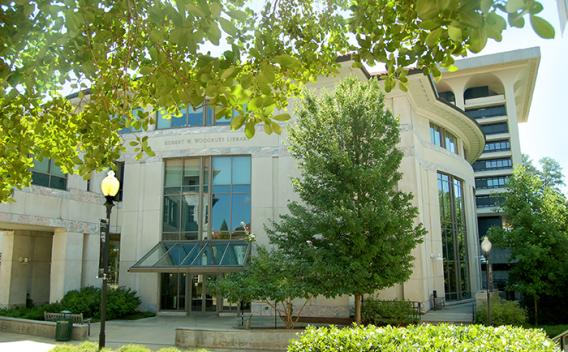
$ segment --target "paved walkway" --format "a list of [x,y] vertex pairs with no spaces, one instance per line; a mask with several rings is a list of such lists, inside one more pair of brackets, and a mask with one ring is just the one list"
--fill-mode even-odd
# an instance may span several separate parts
[[438,323],[442,322],[470,324],[473,320],[473,315],[474,303],[472,302],[465,303],[447,306],[443,309],[439,310],[432,310],[428,312],[421,317],[421,321],[424,322]]
[[[161,348],[175,346],[175,329],[179,327],[186,327],[210,330],[239,330],[240,319],[236,317],[218,317],[214,315],[204,314],[190,317],[160,316],[136,320],[114,320],[106,323],[106,346],[115,348],[128,344],[143,344],[153,350],[157,350]],[[0,352],[47,352],[56,344],[56,340],[26,335],[0,332]],[[253,327],[274,327],[274,317],[255,317],[253,321]],[[90,341],[98,342],[100,323],[93,323],[91,327]],[[227,352],[231,350],[208,350],[212,352]],[[79,344],[81,341],[71,341],[72,344]]]

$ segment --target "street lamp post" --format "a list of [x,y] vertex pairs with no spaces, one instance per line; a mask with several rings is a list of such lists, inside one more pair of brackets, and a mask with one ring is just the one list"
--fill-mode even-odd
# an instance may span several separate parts
[[99,350],[105,347],[105,335],[106,313],[107,289],[108,272],[109,252],[109,242],[110,220],[111,212],[114,205],[115,196],[118,192],[120,187],[120,183],[116,177],[114,171],[110,170],[101,183],[101,190],[106,199],[104,204],[106,208],[106,229],[101,232],[101,247],[100,260],[102,264],[102,286],[101,291],[100,314]]
[[490,259],[490,253],[492,246],[492,244],[486,235],[485,235],[481,244],[481,248],[484,256],[486,260],[486,272],[487,294],[487,317],[489,325],[493,324],[492,320],[491,309],[491,300],[490,293],[492,289],[492,273]]

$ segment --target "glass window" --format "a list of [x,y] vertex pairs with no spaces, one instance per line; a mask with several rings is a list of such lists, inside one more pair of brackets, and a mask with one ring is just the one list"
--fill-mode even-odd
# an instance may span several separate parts
[[163,129],[174,128],[185,127],[187,124],[187,118],[186,109],[181,109],[181,115],[171,115],[171,118],[168,119],[164,118],[165,112],[163,111],[157,111],[157,129]]
[[450,133],[446,131],[444,131],[445,139],[445,148],[449,151],[457,154],[457,138],[453,135]]
[[232,157],[232,185],[239,184],[237,185],[246,184],[251,184],[251,172],[250,157],[246,156],[241,156],[239,157]]
[[55,163],[52,159],[45,158],[41,160],[34,160],[34,166],[32,169],[32,184],[62,190],[66,190],[67,182],[67,177]]
[[[242,222],[248,227],[251,222],[251,161],[250,156],[218,156],[166,160],[165,165],[163,228],[163,239],[179,239],[190,240],[208,238],[213,239],[228,238],[233,239],[244,234]],[[210,181],[213,185],[213,190],[208,189]],[[213,170],[210,173],[210,164]]]
[[183,159],[174,159],[166,161],[165,170],[165,190],[164,190],[166,194],[171,193],[176,193],[181,191],[183,171]]
[[439,126],[431,124],[430,127],[431,140],[432,144],[439,146],[442,146],[442,134],[441,129]]
[[213,182],[212,182],[214,186],[219,185],[231,185],[231,157],[214,157],[213,160]]
[[203,126],[203,107],[194,108],[190,105],[187,110],[188,122],[188,126],[190,127],[194,127]]
[[482,131],[487,135],[503,133],[508,133],[508,125],[505,121],[504,123],[489,124],[483,125],[480,126]]
[[468,260],[466,223],[465,214],[465,206],[463,194],[463,181],[453,176],[438,172],[437,176],[438,184],[443,256],[445,294],[446,300],[457,300],[471,297]]

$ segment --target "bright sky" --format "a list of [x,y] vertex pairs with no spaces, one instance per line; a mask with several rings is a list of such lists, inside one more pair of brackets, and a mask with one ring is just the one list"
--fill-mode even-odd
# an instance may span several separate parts
[[481,55],[537,46],[541,48],[541,58],[531,107],[528,122],[520,124],[520,136],[522,152],[529,155],[534,162],[545,156],[551,157],[561,164],[566,183],[568,183],[568,28],[565,28],[563,37],[560,31],[558,12],[556,0],[543,0],[542,3],[545,9],[540,15],[546,19],[556,28],[556,38],[552,40],[544,40],[536,35],[529,24],[522,29],[510,28],[504,33],[503,41],[499,43],[490,41],[485,49],[480,53]]

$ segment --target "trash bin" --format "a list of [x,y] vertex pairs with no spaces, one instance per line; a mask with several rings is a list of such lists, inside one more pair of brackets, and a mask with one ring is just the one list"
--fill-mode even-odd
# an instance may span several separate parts
[[71,320],[57,320],[56,323],[55,340],[58,341],[68,341],[71,339],[72,329],[72,324]]

